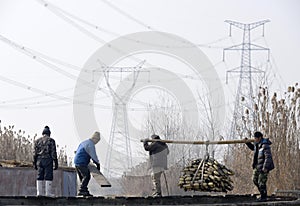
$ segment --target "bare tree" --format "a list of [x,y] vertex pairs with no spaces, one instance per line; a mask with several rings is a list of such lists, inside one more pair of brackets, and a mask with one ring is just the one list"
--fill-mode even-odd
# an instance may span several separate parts
[[[214,140],[218,132],[218,128],[212,114],[213,109],[207,99],[198,97],[202,100],[198,104],[203,104],[204,112],[200,126],[196,127],[191,125],[189,121],[183,119],[181,110],[175,102],[162,93],[158,95],[160,100],[147,109],[149,110],[147,120],[144,129],[145,135],[149,137],[153,133],[160,135],[162,139],[195,140]],[[168,157],[169,169],[165,172],[166,176],[166,179],[162,178],[162,183],[163,193],[166,194],[166,183],[167,183],[170,195],[191,194],[196,194],[193,192],[185,192],[177,186],[181,172],[184,167],[190,160],[201,157],[202,158],[205,154],[205,150],[203,146],[189,145],[169,144],[170,153]],[[143,162],[132,169],[132,171],[123,176],[121,181],[125,195],[142,195],[151,194],[151,184],[149,172],[147,170],[147,162]]]

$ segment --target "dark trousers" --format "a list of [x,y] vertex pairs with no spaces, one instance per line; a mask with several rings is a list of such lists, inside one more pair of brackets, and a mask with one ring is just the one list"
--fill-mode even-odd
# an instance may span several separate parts
[[266,188],[266,186],[268,178],[268,173],[261,172],[256,169],[254,169],[253,172],[253,174],[252,178],[253,182],[257,187],[260,191],[261,188]]
[[267,187],[266,183],[267,185],[268,175],[268,171],[267,173],[261,172],[256,169],[255,170],[254,168],[253,173],[252,179],[254,183],[257,187],[261,195],[261,199],[263,199],[267,198]]
[[87,187],[91,177],[89,168],[87,167],[89,166],[75,166],[76,171],[79,177],[81,184],[79,191],[82,192],[87,192],[88,190],[88,188]]
[[53,159],[51,158],[38,158],[37,161],[38,172],[37,176],[37,180],[43,180],[52,181],[53,179]]

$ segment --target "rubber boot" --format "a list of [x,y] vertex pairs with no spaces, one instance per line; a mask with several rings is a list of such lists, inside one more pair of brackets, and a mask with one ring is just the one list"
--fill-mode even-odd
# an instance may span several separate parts
[[257,199],[258,202],[262,202],[267,201],[267,191],[266,187],[261,187],[259,191],[260,191],[260,198]]
[[89,193],[88,189],[87,191],[79,191],[78,196],[89,197],[93,197],[93,195]]
[[37,192],[37,196],[45,196],[44,183],[45,182],[41,180],[37,180],[36,183]]
[[262,201],[267,201],[267,192],[266,188],[264,189],[262,189],[261,193],[261,197]]
[[45,189],[47,198],[48,197],[54,197],[54,194],[52,194],[52,181],[46,181],[45,184]]

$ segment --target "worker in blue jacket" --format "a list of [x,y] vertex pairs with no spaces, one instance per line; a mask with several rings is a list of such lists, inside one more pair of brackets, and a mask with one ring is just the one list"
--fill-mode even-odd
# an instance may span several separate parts
[[92,136],[91,138],[81,142],[77,150],[76,149],[76,154],[74,160],[75,168],[80,180],[81,184],[78,195],[81,196],[92,196],[89,192],[87,187],[91,177],[89,168],[88,167],[88,163],[89,165],[91,159],[96,165],[98,170],[100,170],[100,163],[96,153],[95,144],[97,144],[100,140],[100,133],[96,131]]

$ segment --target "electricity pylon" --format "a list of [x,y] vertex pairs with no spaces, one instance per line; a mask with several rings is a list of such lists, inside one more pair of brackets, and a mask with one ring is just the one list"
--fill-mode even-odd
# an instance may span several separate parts
[[233,119],[231,123],[230,132],[229,138],[246,137],[250,137],[252,131],[258,127],[254,123],[255,116],[254,109],[253,84],[253,79],[252,73],[263,73],[263,71],[259,69],[252,67],[251,62],[251,52],[264,50],[268,51],[268,62],[270,49],[257,45],[251,43],[251,37],[250,39],[251,30],[263,25],[263,37],[264,35],[264,25],[270,20],[265,20],[253,23],[247,24],[240,23],[234,21],[226,20],[225,22],[230,24],[230,31],[229,36],[231,36],[231,27],[234,26],[242,30],[243,30],[243,41],[241,44],[229,47],[223,50],[223,62],[224,60],[224,55],[225,51],[232,50],[241,50],[241,65],[238,67],[227,71],[226,78],[226,83],[227,81],[228,73],[239,73],[239,81],[236,95],[235,100],[235,104],[234,108]]
[[[132,152],[130,143],[130,139],[128,127],[127,103],[135,86],[139,73],[145,60],[134,67],[104,67],[103,71],[107,86],[111,95],[113,98],[114,105],[113,106],[113,116],[110,134],[108,149],[106,155],[105,167],[106,171],[106,175],[111,176],[112,169],[117,174],[132,167]],[[132,73],[133,78],[132,83],[128,88],[123,88],[123,93],[119,94],[112,88],[109,79],[109,75],[113,72],[121,73],[125,72],[128,73]],[[112,162],[114,164],[114,168],[110,167]]]

